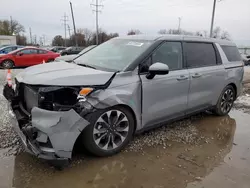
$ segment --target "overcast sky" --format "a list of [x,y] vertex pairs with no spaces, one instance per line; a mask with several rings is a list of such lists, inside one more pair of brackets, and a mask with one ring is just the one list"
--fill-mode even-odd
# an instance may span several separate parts
[[[182,17],[181,28],[188,31],[206,30],[209,31],[211,19],[213,0],[144,0],[140,1],[132,0],[99,0],[104,6],[99,20],[101,28],[108,32],[117,32],[121,35],[125,35],[130,28],[138,29],[144,34],[155,34],[161,29],[169,29],[178,27],[178,17]],[[64,28],[61,20],[65,11],[68,16],[70,27],[73,28],[72,24],[69,4],[69,0],[1,0],[0,19],[7,19],[11,16],[25,26],[27,32],[31,26],[33,34],[40,36],[44,34],[49,41],[57,34],[64,36]],[[239,45],[250,45],[250,0],[223,0],[217,3],[215,19],[215,26],[219,26],[224,30],[228,31],[235,42]],[[95,29],[95,15],[92,11],[90,4],[93,0],[71,0],[75,14],[76,28],[84,28]]]

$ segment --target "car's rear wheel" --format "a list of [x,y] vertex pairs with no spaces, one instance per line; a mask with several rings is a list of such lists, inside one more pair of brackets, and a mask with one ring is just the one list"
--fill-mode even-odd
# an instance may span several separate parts
[[2,67],[5,69],[10,69],[14,67],[14,62],[11,60],[4,60],[2,63]]
[[223,91],[218,101],[214,111],[216,115],[223,116],[228,114],[232,108],[236,97],[236,92],[234,88],[230,85],[228,85]]
[[121,151],[129,142],[132,138],[135,126],[133,116],[130,111],[123,107],[115,107],[107,109],[98,111],[92,114],[88,117],[85,118],[91,123],[84,131],[82,136],[84,145],[87,150],[93,154],[97,156],[109,156],[117,153]]

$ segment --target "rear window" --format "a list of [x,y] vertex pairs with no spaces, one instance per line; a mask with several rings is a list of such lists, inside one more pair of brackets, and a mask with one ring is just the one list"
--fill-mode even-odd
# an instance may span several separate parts
[[186,52],[186,59],[188,68],[195,68],[209,66],[213,66],[217,64],[216,57],[215,48],[214,50],[213,44],[209,43],[202,43],[188,42],[183,44]]
[[223,50],[226,55],[229,62],[237,61],[241,61],[242,59],[239,52],[237,47],[235,46],[221,46]]

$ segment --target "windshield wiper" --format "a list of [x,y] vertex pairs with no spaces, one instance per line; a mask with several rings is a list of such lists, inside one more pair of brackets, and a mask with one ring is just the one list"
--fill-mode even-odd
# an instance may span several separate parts
[[88,68],[97,69],[94,67],[86,64],[82,64],[78,63],[78,64],[74,61],[73,62],[75,63],[80,66],[83,66]]

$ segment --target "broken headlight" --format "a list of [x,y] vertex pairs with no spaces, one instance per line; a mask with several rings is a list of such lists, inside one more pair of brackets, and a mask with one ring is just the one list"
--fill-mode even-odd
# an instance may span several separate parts
[[39,94],[39,107],[46,110],[55,111],[65,111],[69,110],[75,106],[78,101],[77,96],[78,98],[79,89],[77,88],[70,88],[63,87],[59,88],[50,88],[40,89]]

